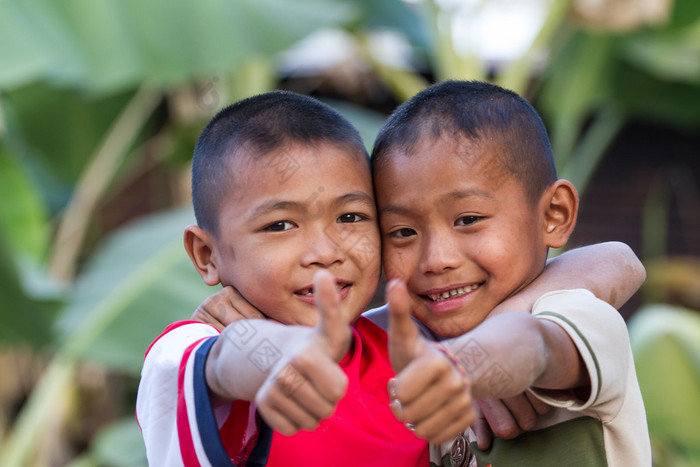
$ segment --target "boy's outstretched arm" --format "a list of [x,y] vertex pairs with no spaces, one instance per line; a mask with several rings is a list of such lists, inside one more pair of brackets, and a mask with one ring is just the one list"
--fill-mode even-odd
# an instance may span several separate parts
[[[532,386],[550,389],[562,389],[585,388],[588,383],[581,359],[575,346],[566,333],[557,324],[536,318],[526,312],[506,312],[486,320],[466,335],[444,342],[457,356],[463,359],[462,363],[468,370],[474,396],[478,398],[487,397],[507,398],[519,394]],[[475,355],[484,355],[483,360],[476,362],[469,359]]]
[[559,401],[569,407],[585,407],[595,403],[598,407],[612,400],[619,401],[625,399],[617,392],[622,388],[609,385],[621,374],[626,374],[631,364],[629,358],[629,339],[625,322],[614,308],[584,290],[568,290],[546,294],[536,302],[532,313],[515,311],[502,313],[487,319],[467,334],[444,342],[462,362],[473,383],[472,387],[475,397],[508,397],[520,393],[526,389],[536,390],[538,397],[546,396],[548,401]]
[[[256,401],[258,409],[269,425],[281,433],[289,435],[301,429],[310,430],[315,429],[319,422],[332,414],[339,399],[344,395],[348,378],[337,364],[350,346],[351,330],[341,311],[334,280],[329,273],[323,271],[315,275],[314,282],[320,313],[320,320],[316,329],[297,326],[287,326],[265,320],[247,320],[237,321],[226,327],[217,341],[212,347],[206,362],[206,380],[213,397],[219,402],[227,402],[239,399]],[[250,337],[252,329],[254,336]]]

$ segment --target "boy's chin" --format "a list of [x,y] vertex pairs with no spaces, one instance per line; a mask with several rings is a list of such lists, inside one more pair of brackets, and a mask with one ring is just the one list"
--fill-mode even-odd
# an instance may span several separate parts
[[455,338],[463,335],[475,328],[479,323],[464,317],[454,316],[446,316],[444,317],[431,317],[431,319],[425,319],[419,318],[419,320],[429,328],[434,333],[444,338]]

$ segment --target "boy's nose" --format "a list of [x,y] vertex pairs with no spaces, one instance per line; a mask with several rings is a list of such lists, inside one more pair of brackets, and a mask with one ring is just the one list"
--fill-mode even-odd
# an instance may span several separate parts
[[316,264],[324,267],[328,267],[337,262],[341,263],[345,260],[346,254],[342,247],[328,232],[321,228],[308,233],[306,237],[305,251],[301,256],[301,261],[303,266],[308,266]]
[[421,257],[419,263],[419,269],[422,274],[439,274],[452,269],[459,267],[461,260],[461,256],[452,238],[448,235],[433,234],[425,237],[421,251]]

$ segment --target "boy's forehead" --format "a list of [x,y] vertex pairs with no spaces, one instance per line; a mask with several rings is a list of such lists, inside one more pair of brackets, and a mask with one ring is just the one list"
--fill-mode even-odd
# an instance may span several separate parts
[[[479,140],[461,136],[454,138],[442,136],[437,138],[433,137],[424,138],[410,148],[395,148],[387,153],[383,162],[375,171],[375,181],[379,190],[382,184],[377,182],[383,181],[387,178],[404,176],[414,170],[429,170],[445,173],[458,173],[461,179],[476,180],[482,180],[496,189],[512,177],[512,173],[504,162],[506,157],[505,150],[502,145],[491,139],[485,138]],[[392,170],[383,170],[383,168],[392,168]],[[395,170],[398,166],[402,170]]]
[[369,162],[365,154],[338,145],[324,144],[302,144],[280,147],[265,153],[240,153],[230,157],[226,167],[226,190],[235,200],[246,196],[246,191],[252,189],[259,193],[263,190],[268,193],[302,193],[306,187],[315,191],[326,190],[330,182],[340,190],[344,186],[348,189],[355,187],[372,193],[373,189]]
[[308,168],[309,162],[305,156],[333,161],[337,160],[339,164],[347,164],[350,160],[352,165],[356,165],[358,173],[370,173],[369,162],[366,154],[352,148],[343,145],[326,142],[315,142],[311,143],[296,142],[282,145],[267,151],[262,151],[249,148],[240,148],[230,153],[227,167],[239,176],[272,177],[282,182],[287,180],[300,170]]

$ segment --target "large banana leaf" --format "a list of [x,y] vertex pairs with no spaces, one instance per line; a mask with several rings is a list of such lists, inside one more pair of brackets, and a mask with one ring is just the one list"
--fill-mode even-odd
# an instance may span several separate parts
[[682,82],[700,85],[700,20],[694,24],[680,31],[675,30],[656,32],[651,32],[626,39],[622,50],[628,60],[658,77],[669,82]]
[[17,86],[32,81],[46,81],[58,86],[83,89],[92,93],[107,94],[134,87],[145,81],[153,85],[170,86],[183,83],[199,76],[230,71],[251,55],[267,55],[283,50],[315,30],[348,22],[356,17],[351,2],[312,0],[295,1],[273,0],[205,0],[197,2],[172,0],[2,0],[0,4],[2,50],[7,52],[0,55],[0,89]]
[[52,408],[64,397],[73,380],[77,364],[83,360],[97,361],[106,367],[134,374],[139,372],[148,343],[156,337],[169,322],[189,317],[201,300],[214,291],[203,284],[190,264],[182,244],[182,230],[192,220],[191,209],[182,209],[177,211],[151,216],[141,222],[135,222],[112,235],[86,268],[60,317],[58,328],[58,348],[55,356],[31,395],[13,429],[0,450],[0,465],[24,465],[30,458],[40,427],[46,426],[46,418],[52,416]]
[[21,269],[22,265],[14,261],[17,256],[0,230],[0,292],[0,348],[12,344],[31,344],[37,348],[53,341],[51,327],[58,305],[58,297],[35,297],[22,281],[23,275]]
[[155,215],[131,224],[110,236],[82,273],[66,308],[62,312],[57,327],[64,351],[74,357],[95,360],[111,368],[138,374],[142,365],[144,353],[148,345],[170,322],[188,318],[201,301],[217,289],[205,285],[194,269],[184,249],[182,237],[184,227],[194,221],[191,208]]
[[10,243],[14,247],[38,261],[43,259],[49,239],[48,217],[43,202],[37,188],[26,172],[10,154],[0,142],[0,226],[7,236]]
[[63,207],[89,158],[131,96],[131,92],[102,97],[86,97],[75,91],[53,88],[39,83],[5,94],[2,99],[3,109],[7,122],[9,140],[15,153],[23,155],[23,161],[35,179],[39,181],[45,198],[53,210]]
[[15,159],[0,144],[0,285],[0,340],[3,344],[24,342],[38,346],[52,341],[50,331],[53,318],[57,308],[58,290],[43,278],[38,263],[43,259],[48,239],[48,222],[46,213],[37,190]]

